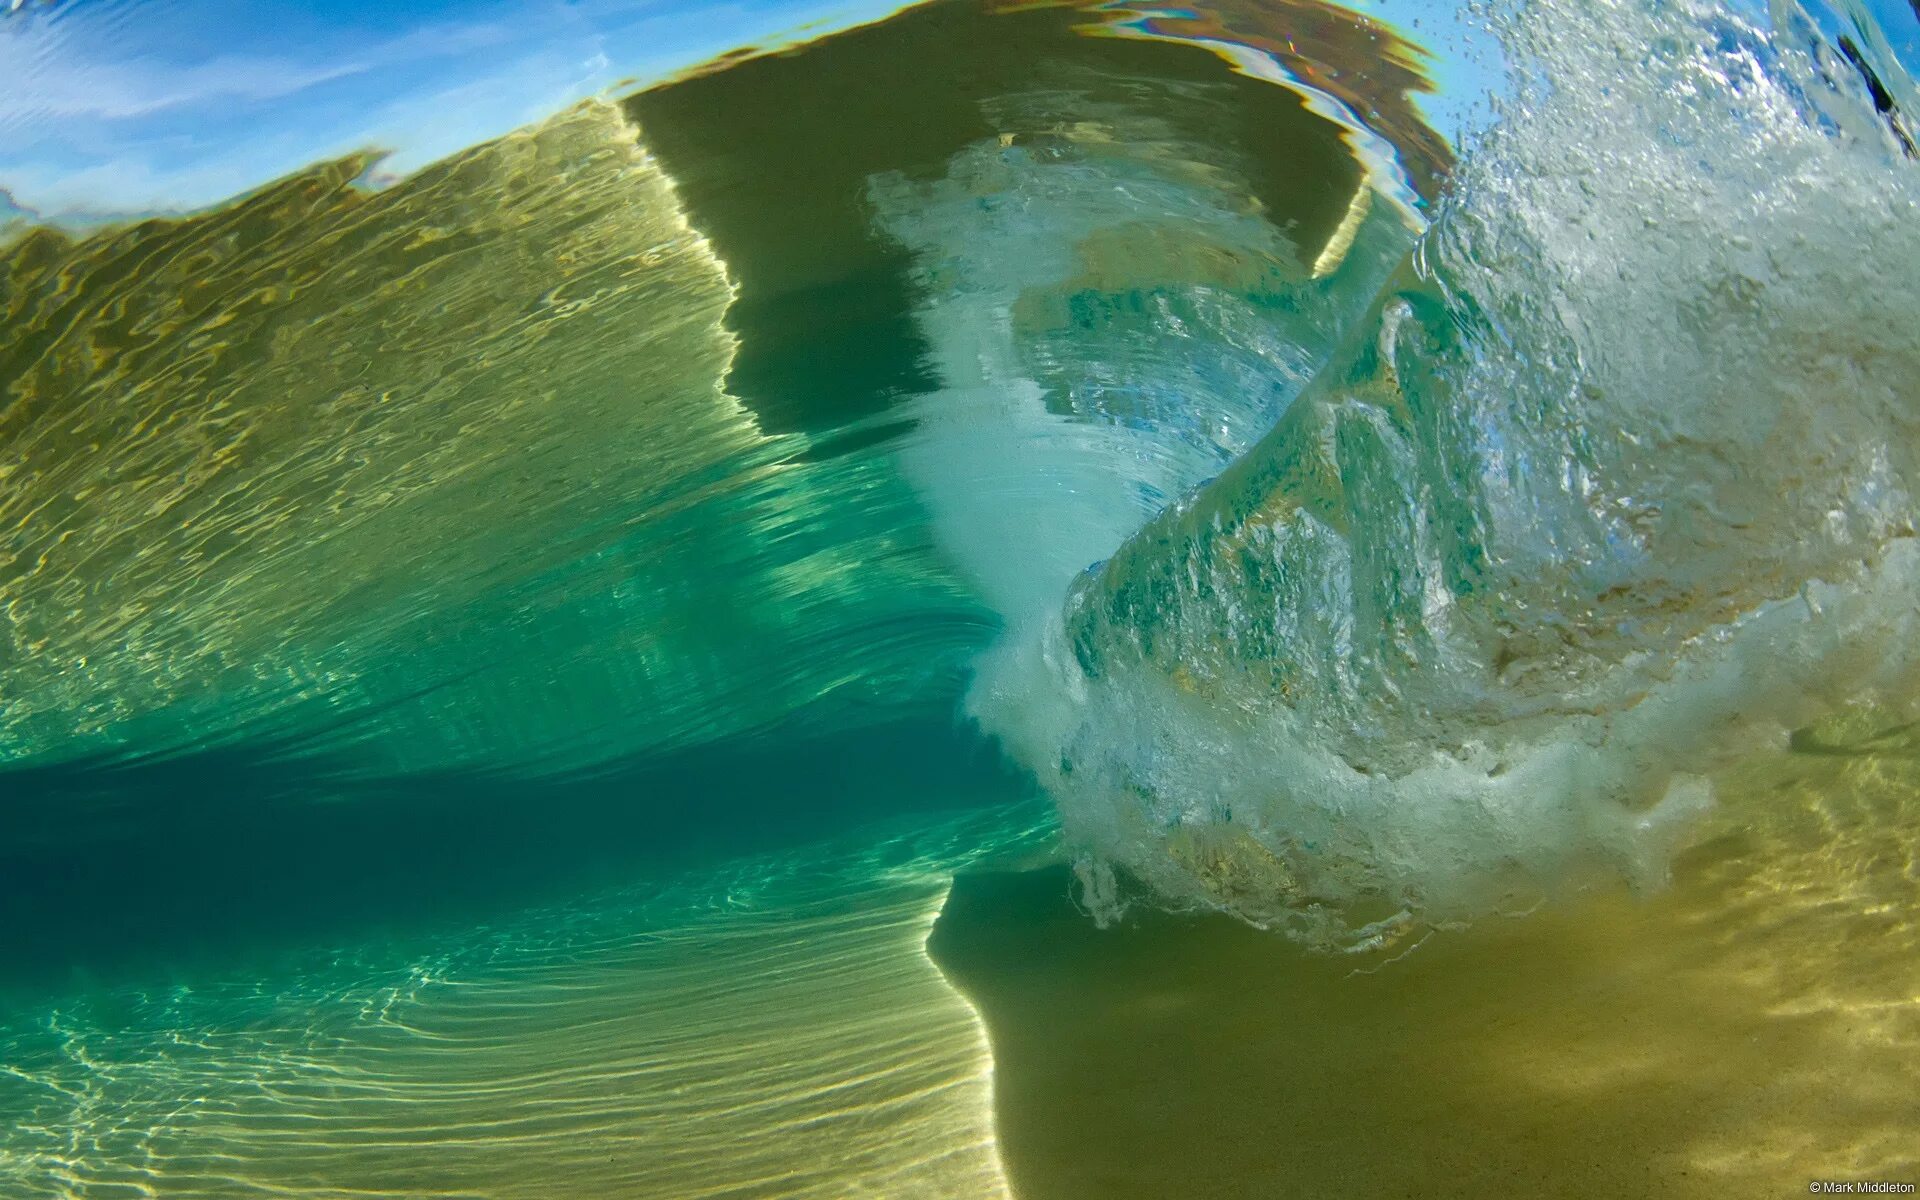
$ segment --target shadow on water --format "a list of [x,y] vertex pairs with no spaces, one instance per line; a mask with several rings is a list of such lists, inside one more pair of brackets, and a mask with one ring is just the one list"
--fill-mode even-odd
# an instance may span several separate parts
[[915,325],[910,253],[874,233],[866,193],[871,176],[897,170],[912,178],[939,178],[963,147],[1001,135],[991,102],[1050,88],[1082,90],[1093,100],[1149,100],[1177,141],[1236,152],[1255,195],[1303,248],[1322,246],[1344,217],[1360,172],[1333,124],[1307,110],[1296,93],[1233,72],[1224,60],[1199,47],[1082,36],[1089,14],[1064,7],[1001,12],[971,0],[947,0],[784,54],[754,59],[639,93],[624,104],[673,180],[694,224],[709,238],[740,289],[726,322],[742,343],[726,384],[769,432],[816,431],[884,414],[894,402],[937,387],[926,366],[928,349]]
[[1740,811],[1680,863],[1673,889],[1648,899],[1600,895],[1430,938],[1413,953],[1386,965],[1312,953],[1223,917],[1140,915],[1102,931],[1072,904],[1067,869],[961,876],[928,942],[934,961],[981,1011],[994,1051],[999,1136],[1011,1182],[1022,1200],[1380,1195],[1790,1195],[1817,1178],[1915,1180],[1920,1110],[1910,1072],[1920,1047],[1920,934],[1916,934],[1911,766],[1858,758],[1843,766],[1796,756],[1793,778],[1751,795],[1769,809]]
[[0,827],[0,977],[17,984],[244,958],[263,944],[359,939],[462,927],[515,908],[751,853],[804,844],[878,818],[956,809],[1025,793],[1027,785],[991,747],[960,729],[943,710],[872,729],[810,735],[782,729],[565,775],[527,778],[481,772],[453,772],[371,780],[328,776],[326,764],[307,761],[294,770],[272,745],[210,750],[133,764],[85,763],[0,776],[8,801]]

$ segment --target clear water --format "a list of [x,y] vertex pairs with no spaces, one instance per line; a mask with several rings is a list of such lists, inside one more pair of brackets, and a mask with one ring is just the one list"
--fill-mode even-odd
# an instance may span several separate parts
[[0,1196],[38,1197],[1271,1196],[1303,1190],[1715,1194],[1920,1176],[1920,863],[1912,762],[1920,249],[1915,16],[1895,5],[1543,0],[1448,12],[1282,0],[1190,10],[940,1],[901,12],[631,8],[608,0],[553,13],[506,4],[386,12],[204,3],[17,5],[0,19],[0,185],[8,188],[0,375]]

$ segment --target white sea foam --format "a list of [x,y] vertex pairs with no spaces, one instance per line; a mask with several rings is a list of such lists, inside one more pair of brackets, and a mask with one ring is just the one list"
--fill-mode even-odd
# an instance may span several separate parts
[[[1902,705],[1911,689],[1920,562],[1913,539],[1920,384],[1920,177],[1846,61],[1705,0],[1554,0],[1505,8],[1495,20],[1516,76],[1496,122],[1468,155],[1440,217],[1369,315],[1354,323],[1348,348],[1218,480],[1173,505],[1075,588],[1062,620],[1016,621],[1007,641],[983,667],[973,707],[1054,790],[1095,911],[1116,913],[1131,875],[1169,903],[1220,906],[1324,944],[1369,944],[1398,928],[1513,905],[1605,872],[1655,884],[1727,762],[1781,742],[1787,730],[1854,702]],[[928,495],[951,540],[1006,573],[1035,556],[988,540],[935,489]],[[1189,327],[1153,352],[1207,359],[1220,329]],[[1233,410],[1242,398],[1192,389],[1185,413]]]

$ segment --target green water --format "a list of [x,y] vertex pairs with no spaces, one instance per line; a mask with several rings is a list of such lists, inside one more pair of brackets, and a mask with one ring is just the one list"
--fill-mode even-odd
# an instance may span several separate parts
[[1501,35],[1539,76],[1461,160],[1422,115],[1423,53],[1380,22],[1306,0],[1163,12],[942,0],[812,44],[577,106],[376,188],[370,155],[322,163],[206,213],[13,235],[0,292],[0,1197],[1273,1197],[1353,1188],[1420,1195],[1802,1192],[1809,1178],[1913,1178],[1920,1136],[1911,674],[1915,179],[1884,124],[1792,42],[1704,4],[1515,5]]

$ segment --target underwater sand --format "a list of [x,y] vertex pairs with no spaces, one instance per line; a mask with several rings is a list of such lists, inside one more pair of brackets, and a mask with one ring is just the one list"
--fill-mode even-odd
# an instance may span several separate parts
[[1672,888],[1640,899],[1612,889],[1432,936],[1394,961],[1312,953],[1226,917],[1144,914],[1102,931],[1071,903],[1066,869],[961,876],[933,934],[933,958],[983,1014],[993,1050],[999,1138],[1009,1178],[1022,1200],[1320,1195],[1764,1196],[1804,1193],[1810,1179],[1920,1180],[1920,843],[1913,812],[1914,760],[1801,755],[1773,794],[1732,801],[1717,833],[1678,862]]
[[863,839],[758,857],[668,884],[597,893],[500,916],[430,940],[383,938],[365,930],[336,952],[252,956],[241,965],[93,983],[82,991],[9,992],[0,1100],[8,1131],[0,1165],[0,1196],[39,1196],[578,1197],[1005,1197],[991,1114],[991,1069],[980,1024],[923,953],[955,864],[1008,836],[992,822],[964,815],[870,830]]

